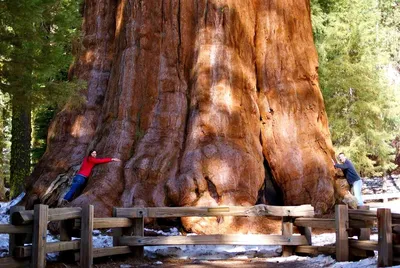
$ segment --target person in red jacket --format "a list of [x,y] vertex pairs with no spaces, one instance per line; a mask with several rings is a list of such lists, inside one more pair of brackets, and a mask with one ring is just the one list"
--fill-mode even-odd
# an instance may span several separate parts
[[89,177],[92,170],[95,165],[100,164],[116,161],[118,162],[122,160],[115,158],[96,158],[97,154],[96,150],[91,150],[88,156],[84,158],[80,169],[74,177],[73,180],[72,185],[70,189],[64,197],[60,205],[64,205],[71,201],[75,193],[82,188],[85,183],[87,178]]

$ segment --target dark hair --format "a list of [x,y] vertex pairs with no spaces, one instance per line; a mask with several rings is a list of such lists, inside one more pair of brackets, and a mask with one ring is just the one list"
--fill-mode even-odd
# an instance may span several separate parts
[[88,156],[92,156],[90,155],[95,151],[97,150],[93,149],[91,151],[90,149]]
[[338,156],[341,155],[346,155],[342,152],[341,151],[338,155]]

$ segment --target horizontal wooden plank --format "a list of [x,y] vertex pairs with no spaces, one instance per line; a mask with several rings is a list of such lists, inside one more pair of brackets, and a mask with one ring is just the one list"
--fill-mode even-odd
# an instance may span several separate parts
[[[294,225],[301,227],[310,227],[314,228],[331,229],[335,228],[335,219],[319,218],[296,218],[294,222]],[[369,219],[365,219],[363,218],[365,217],[361,216],[359,217],[364,219],[362,220],[357,220],[353,219],[349,220],[350,226],[352,228],[370,228],[374,226],[374,221],[368,218]]]
[[30,233],[34,232],[33,231],[33,227],[32,225],[22,226],[18,226],[10,224],[0,224],[0,233],[11,234]]
[[349,219],[352,220],[366,220],[370,221],[377,220],[377,215],[376,211],[366,210],[361,210],[349,209]]
[[[93,227],[95,229],[102,229],[131,227],[132,225],[132,220],[128,218],[121,218],[110,217],[106,218],[94,218]],[[81,223],[81,219],[75,219],[72,228],[75,229],[80,229]]]
[[377,241],[363,240],[355,240],[349,239],[349,246],[352,247],[365,250],[377,250],[378,244],[378,242]]
[[365,201],[366,200],[374,200],[387,199],[396,198],[400,198],[400,194],[398,193],[385,193],[381,194],[374,194],[362,195],[362,199]]
[[[80,218],[81,216],[81,208],[77,207],[70,207],[66,208],[59,208],[49,209],[48,214],[48,220],[51,221],[67,220],[68,219]],[[18,225],[26,225],[32,223],[33,219],[33,210],[29,210],[25,211],[21,211],[15,212],[11,215],[11,224]]]
[[[46,245],[46,253],[54,252],[58,252],[72,250],[78,250],[80,247],[80,240],[75,240],[73,241],[54,242],[48,243]],[[19,258],[31,257],[32,253],[32,247],[30,246],[17,246],[14,251],[15,256]]]
[[69,208],[61,208],[49,209],[49,221],[53,221],[66,220],[71,219],[80,218],[81,216],[82,209],[79,207],[71,207]]
[[95,258],[109,256],[116,255],[127,254],[132,253],[132,249],[128,246],[115,246],[117,247],[98,248],[94,248],[93,251],[93,257]]
[[396,253],[400,254],[400,245],[393,245],[393,252]]
[[324,229],[335,228],[335,219],[312,218],[296,218],[294,222],[295,227],[296,226],[303,227],[320,228]]
[[400,234],[400,225],[397,225],[393,226],[393,233],[398,234]]
[[72,250],[78,250],[80,247],[80,240],[75,240],[71,241],[55,242],[45,244],[46,245],[46,253],[52,252],[56,252]]
[[398,213],[392,213],[392,224],[399,225],[400,225],[400,214]]
[[279,206],[257,205],[252,207],[231,206],[229,207],[161,207],[139,208],[116,208],[116,213],[117,217],[126,217],[130,218],[145,217],[156,218],[179,217],[203,217],[226,216],[281,216],[304,217],[314,217],[314,210],[311,205],[293,206]]
[[360,220],[350,219],[349,222],[349,227],[352,228],[371,228],[375,226],[377,226],[376,220],[370,220],[372,219],[366,220],[368,219]]
[[[374,220],[377,219],[377,213],[376,211],[368,210],[363,210],[349,209],[349,218],[352,219],[370,220]],[[400,214],[398,213],[391,213],[392,217],[393,223],[396,224],[396,222],[400,222]]]
[[108,217],[110,218],[94,218],[94,229],[114,228],[125,227],[131,227],[132,225],[132,220],[128,218],[114,218]]
[[[132,251],[131,247],[127,246],[116,246],[116,247],[96,248],[93,249],[93,258],[98,258],[107,256],[120,255],[124,254],[128,254],[132,253]],[[77,262],[79,262],[80,258],[80,252],[78,251],[74,253],[74,260]]]
[[25,211],[19,211],[15,212],[10,215],[10,220],[11,224],[15,225],[30,224],[33,222],[33,210],[29,210]]
[[301,253],[311,255],[317,255],[322,254],[327,255],[331,255],[335,254],[335,246],[311,246],[308,245],[304,246],[298,246],[295,248],[295,252],[297,253]]
[[3,257],[5,258],[0,258],[0,267],[15,268],[25,267],[29,267],[30,263],[30,260],[28,259],[19,259],[12,257]]
[[195,235],[193,236],[161,236],[153,237],[131,236],[124,236],[120,237],[120,244],[130,246],[140,246],[173,245],[294,245],[292,246],[301,245],[307,245],[308,243],[305,236],[287,236],[289,237],[278,235]]

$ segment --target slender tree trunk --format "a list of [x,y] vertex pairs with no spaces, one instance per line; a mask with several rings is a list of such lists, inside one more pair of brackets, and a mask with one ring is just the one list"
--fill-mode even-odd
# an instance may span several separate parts
[[2,178],[0,178],[0,201],[5,201],[7,200],[6,195],[6,191],[4,183],[4,179]]
[[12,96],[12,133],[11,143],[10,176],[10,196],[11,198],[15,197],[24,190],[24,184],[26,177],[28,177],[30,173],[30,159],[31,137],[31,109],[30,100],[22,96]]
[[[96,216],[110,215],[113,206],[194,206],[253,205],[261,203],[296,205],[311,203],[320,214],[326,211],[335,204],[334,185],[334,169],[331,162],[333,152],[323,100],[318,83],[316,50],[313,43],[309,0],[184,0],[145,1],[123,0],[85,0],[83,48],[71,73],[88,81],[88,89],[81,92],[86,101],[75,110],[71,103],[57,116],[50,129],[47,151],[27,181],[28,196],[25,200],[28,207],[37,202],[56,205],[64,190],[66,183],[89,150],[95,148],[101,156],[120,157],[124,162],[104,164],[95,168],[82,195],[73,201],[72,205],[94,204]],[[186,218],[181,220],[187,229],[197,232],[272,232],[268,219],[222,218]]]
[[[7,200],[5,184],[9,173],[9,162],[8,151],[9,149],[7,145],[7,137],[5,133],[5,129],[7,124],[5,121],[6,116],[5,115],[6,111],[6,107],[0,107],[0,169],[0,201],[5,201]],[[4,98],[2,94],[0,97]]]
[[392,145],[395,149],[395,157],[394,162],[397,166],[393,172],[393,174],[400,174],[400,136],[398,136],[392,141]]

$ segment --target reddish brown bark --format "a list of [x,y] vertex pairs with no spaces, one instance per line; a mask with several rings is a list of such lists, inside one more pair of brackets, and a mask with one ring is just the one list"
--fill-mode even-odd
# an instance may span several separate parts
[[[93,147],[104,156],[119,157],[125,161],[96,167],[83,194],[73,201],[73,205],[94,204],[96,216],[110,215],[112,206],[186,206],[249,205],[277,201],[270,197],[280,193],[285,205],[313,204],[318,212],[324,212],[334,205],[334,170],[330,160],[333,153],[322,96],[318,84],[317,57],[312,38],[309,1],[267,0],[140,1],[126,0],[86,0],[83,48],[73,70],[74,75],[88,81],[88,90],[81,93],[87,99],[78,110],[69,105],[56,118],[50,131],[48,149],[28,181],[28,206],[36,202],[56,204],[64,185],[63,180],[69,178],[86,153]],[[182,221],[189,230],[199,232],[260,232],[271,231],[269,221],[232,218],[221,219],[187,218]]]
[[400,137],[396,137],[392,142],[392,145],[395,149],[395,155],[394,164],[398,166],[392,171],[392,174],[400,174]]

